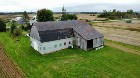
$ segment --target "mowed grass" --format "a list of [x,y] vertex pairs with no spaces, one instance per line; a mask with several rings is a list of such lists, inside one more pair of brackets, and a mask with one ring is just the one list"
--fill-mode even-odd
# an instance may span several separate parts
[[97,50],[84,51],[80,49],[67,49],[59,51],[54,53],[43,55],[40,54],[32,48],[31,47],[29,38],[23,36],[18,39],[13,38],[7,33],[0,33],[0,43],[2,43],[5,48],[7,55],[13,60],[15,64],[17,64],[20,69],[25,73],[27,77],[32,78],[140,78],[140,57],[139,55],[127,53],[111,47],[107,46],[106,46],[102,49],[95,51]]
[[109,42],[113,43],[117,45],[123,46],[131,49],[138,50],[139,50],[140,53],[140,46],[136,46],[128,44],[123,43],[110,40],[105,39],[105,42]]

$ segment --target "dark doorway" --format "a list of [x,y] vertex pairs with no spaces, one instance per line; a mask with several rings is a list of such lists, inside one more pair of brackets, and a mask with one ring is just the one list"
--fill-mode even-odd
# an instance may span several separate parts
[[93,39],[89,40],[87,40],[87,49],[92,49],[93,47]]

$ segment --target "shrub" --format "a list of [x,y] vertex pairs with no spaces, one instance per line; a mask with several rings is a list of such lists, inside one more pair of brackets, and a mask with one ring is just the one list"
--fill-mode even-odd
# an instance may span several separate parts
[[79,18],[74,14],[63,14],[61,18],[61,21],[72,20],[77,20]]
[[10,33],[12,33],[13,35],[14,31],[14,30],[16,27],[15,23],[12,23],[10,29]]
[[117,17],[113,16],[109,16],[108,19],[115,20],[113,19],[117,19]]
[[94,14],[90,14],[90,16],[97,16]]
[[86,19],[85,18],[86,22],[90,22],[90,20]]
[[16,36],[20,36],[22,33],[20,28],[15,28],[14,31],[13,35]]
[[81,20],[85,20],[86,22],[90,22],[90,20],[86,19],[78,19]]
[[126,23],[132,23],[132,20],[127,20]]
[[6,25],[2,19],[0,19],[0,32],[6,31]]
[[94,13],[92,16],[96,16]]
[[24,25],[21,25],[20,28],[24,30]]
[[30,24],[28,23],[23,25],[22,24],[21,29],[26,30],[30,30],[31,28]]

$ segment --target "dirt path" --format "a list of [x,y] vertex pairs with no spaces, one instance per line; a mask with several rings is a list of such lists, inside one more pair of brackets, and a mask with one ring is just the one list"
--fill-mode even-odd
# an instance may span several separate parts
[[10,58],[5,54],[4,48],[3,50],[1,43],[0,45],[0,78],[25,78],[25,77],[22,72],[22,71],[19,70],[15,64],[14,65],[12,61],[10,60],[12,59],[8,59]]
[[125,52],[131,53],[135,54],[140,55],[140,51],[138,50],[133,49],[120,45],[118,45],[114,43],[107,41],[106,40],[105,45],[110,46],[114,48],[116,48]]

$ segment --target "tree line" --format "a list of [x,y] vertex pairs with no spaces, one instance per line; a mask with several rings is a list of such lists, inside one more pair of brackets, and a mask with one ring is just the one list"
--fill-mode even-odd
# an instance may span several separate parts
[[[23,14],[25,12],[0,12],[0,15],[14,15]],[[34,12],[26,12],[29,14],[37,14]]]
[[121,19],[134,18],[140,18],[140,13],[136,12],[135,13],[132,9],[128,10],[126,11],[128,12],[122,12],[118,10],[118,12],[115,8],[114,10],[110,11],[112,10],[109,11],[105,10],[102,11],[104,12],[99,15],[98,16],[98,17],[112,19],[112,20],[115,19]]
[[[52,21],[56,20],[55,19],[53,15],[54,14],[53,11],[52,11],[48,9],[40,9],[42,10],[38,10],[37,13],[37,21],[40,22]],[[71,14],[67,13],[65,8],[63,6],[62,11],[62,15],[59,19],[59,16],[58,19],[62,20],[60,21],[73,20],[77,20],[78,18],[75,14]]]

